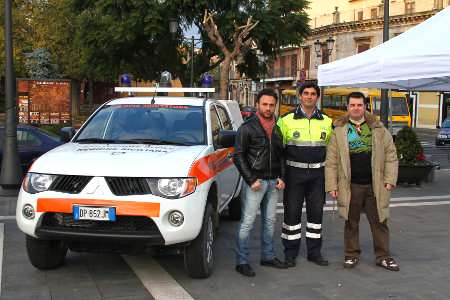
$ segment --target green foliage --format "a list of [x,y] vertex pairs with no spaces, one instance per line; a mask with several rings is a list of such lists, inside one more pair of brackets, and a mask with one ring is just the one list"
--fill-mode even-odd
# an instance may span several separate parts
[[397,155],[399,160],[400,165],[415,165],[419,162],[418,158],[423,154],[423,148],[416,134],[412,129],[408,127],[403,127],[397,134],[395,141],[397,151]]
[[171,38],[169,30],[168,21],[170,14],[158,1],[143,1],[133,0],[123,1],[111,0],[87,1],[72,0],[73,7],[78,15],[76,21],[78,28],[76,39],[82,50],[82,60],[85,73],[92,74],[94,78],[105,79],[116,79],[121,73],[132,73],[136,79],[146,79],[150,80],[159,78],[161,71],[168,70],[176,76],[180,74],[183,67],[177,45],[177,41]]
[[[180,24],[194,24],[200,29],[200,33],[203,40],[201,55],[206,63],[201,66],[197,66],[199,73],[207,72],[212,67],[209,62],[211,58],[217,56],[222,59],[224,55],[217,47],[210,42],[202,24],[205,8],[215,13],[214,20],[229,51],[233,50],[235,26],[245,25],[249,17],[254,21],[259,21],[258,25],[251,31],[247,38],[251,38],[256,44],[258,49],[266,56],[273,59],[281,47],[291,45],[300,45],[304,38],[309,34],[308,17],[305,11],[308,2],[304,0],[245,0],[199,0],[195,1],[181,0],[167,1],[167,8],[174,13],[170,15],[177,18]],[[266,66],[258,62],[256,51],[245,49],[238,67],[239,71],[254,79],[259,78],[266,70]],[[181,29],[178,35],[181,39]]]
[[[130,73],[137,79],[153,80],[159,78],[161,71],[168,70],[176,77],[180,77],[184,83],[188,81],[190,66],[182,61],[188,57],[190,42],[183,37],[183,30],[192,24],[199,28],[202,41],[195,44],[202,50],[196,52],[194,59],[195,78],[217,67],[225,56],[217,46],[211,43],[202,25],[205,8],[215,13],[214,19],[228,49],[232,52],[233,48],[235,26],[244,25],[249,17],[259,22],[246,38],[252,39],[262,53],[270,58],[274,58],[280,47],[291,45],[299,45],[309,32],[307,16],[305,12],[307,1],[303,0],[169,0],[47,0],[14,0],[13,5],[13,26],[14,62],[17,77],[26,77],[25,54],[40,48],[47,49],[62,76],[79,80],[87,78],[95,80],[117,80],[119,74]],[[266,66],[258,61],[255,50],[244,49],[237,69],[253,78],[258,78],[265,72]],[[177,33],[172,36],[169,31],[169,21],[174,17],[180,25]],[[4,44],[3,23],[4,25],[3,10],[0,10],[0,44]],[[0,76],[4,71],[4,47],[0,47]],[[4,0],[0,0],[1,8]]]
[[57,70],[57,66],[52,62],[52,58],[50,54],[47,49],[39,48],[26,55],[26,59],[25,66],[27,70],[28,74],[30,78],[39,79],[44,79],[59,78]]

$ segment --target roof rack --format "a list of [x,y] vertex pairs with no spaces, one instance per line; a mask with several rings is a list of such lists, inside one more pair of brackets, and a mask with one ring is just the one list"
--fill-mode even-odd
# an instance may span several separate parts
[[142,93],[147,93],[151,92],[156,93],[166,93],[170,92],[175,93],[180,93],[184,92],[189,93],[213,93],[215,92],[215,88],[177,88],[157,87],[115,87],[115,92]]

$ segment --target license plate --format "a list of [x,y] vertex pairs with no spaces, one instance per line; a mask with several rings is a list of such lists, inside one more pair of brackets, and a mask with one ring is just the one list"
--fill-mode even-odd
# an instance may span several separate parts
[[116,221],[116,215],[115,208],[111,207],[100,207],[82,206],[75,205],[73,208],[73,214],[74,220],[87,220],[110,221]]

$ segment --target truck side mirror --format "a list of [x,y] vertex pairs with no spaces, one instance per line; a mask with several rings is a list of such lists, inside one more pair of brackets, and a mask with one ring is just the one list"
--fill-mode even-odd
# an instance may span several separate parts
[[73,127],[62,127],[60,131],[61,141],[65,143],[70,141],[75,134],[76,131],[75,130]]
[[235,143],[236,131],[230,130],[222,130],[219,132],[218,143],[218,147],[221,148],[226,148],[233,147]]

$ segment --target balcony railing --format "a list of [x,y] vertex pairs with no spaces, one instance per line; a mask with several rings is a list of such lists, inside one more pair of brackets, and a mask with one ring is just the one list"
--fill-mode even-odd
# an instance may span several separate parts
[[290,77],[294,77],[295,79],[296,74],[296,70],[292,70],[291,68],[271,68],[273,69],[269,69],[267,75],[266,73],[266,78],[271,78]]

